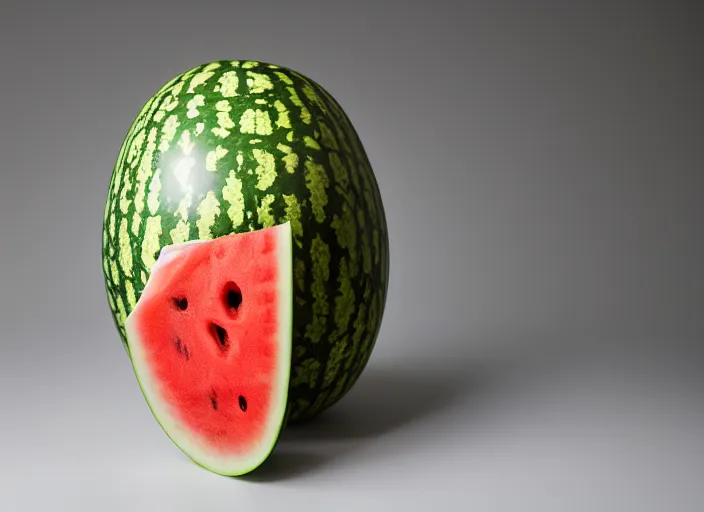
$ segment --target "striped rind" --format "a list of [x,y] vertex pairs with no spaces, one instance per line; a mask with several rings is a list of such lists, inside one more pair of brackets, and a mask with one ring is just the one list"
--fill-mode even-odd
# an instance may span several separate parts
[[338,401],[353,385],[365,367],[379,333],[389,282],[389,255],[387,225],[379,188],[360,138],[339,103],[318,83],[291,69],[257,61],[216,61],[192,68],[166,83],[147,101],[130,128],[119,151],[109,187],[103,229],[103,266],[108,302],[122,339],[126,343],[124,322],[140,297],[161,248],[182,241],[214,238],[232,233],[251,231],[286,222],[291,222],[294,282],[293,323],[294,342],[289,397],[291,422],[312,416]]

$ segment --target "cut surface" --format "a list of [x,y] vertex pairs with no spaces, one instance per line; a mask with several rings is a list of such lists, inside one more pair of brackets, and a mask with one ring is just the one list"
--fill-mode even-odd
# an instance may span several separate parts
[[231,475],[244,474],[258,467],[273,449],[283,426],[289,381],[292,335],[292,267],[290,223],[256,231],[226,236],[213,240],[181,243],[163,249],[140,299],[126,321],[127,338],[133,365],[143,393],[155,417],[168,436],[195,462],[216,473]]

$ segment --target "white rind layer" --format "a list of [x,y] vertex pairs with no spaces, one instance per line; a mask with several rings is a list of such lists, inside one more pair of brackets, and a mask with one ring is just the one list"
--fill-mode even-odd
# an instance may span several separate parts
[[[271,411],[259,443],[251,447],[248,453],[224,454],[213,450],[181,424],[170,411],[169,405],[160,396],[159,385],[147,364],[142,341],[134,324],[139,314],[140,306],[153,291],[152,278],[148,281],[139,300],[125,322],[128,344],[133,368],[143,394],[155,418],[170,439],[188,456],[196,463],[215,473],[231,476],[246,474],[257,468],[274,449],[284,423],[287,404],[291,362],[292,336],[292,241],[290,222],[265,229],[275,231],[277,243],[278,285],[278,310],[279,328],[277,336],[278,354],[276,363],[277,373],[271,401]],[[165,248],[160,256],[167,259],[177,258],[181,248],[195,242],[187,242]],[[151,273],[166,263],[157,261]]]

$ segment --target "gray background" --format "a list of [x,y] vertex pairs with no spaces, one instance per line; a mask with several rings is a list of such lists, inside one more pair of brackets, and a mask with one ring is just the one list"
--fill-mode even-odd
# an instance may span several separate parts
[[[314,510],[639,511],[704,511],[704,272],[704,186],[702,17],[694,2],[441,2],[177,2],[3,2],[0,18],[0,510]],[[265,60],[297,69],[322,83],[344,106],[360,133],[380,182],[391,234],[392,282],[382,330],[372,362],[351,394],[308,429],[289,430],[263,470],[243,479],[220,478],[192,465],[166,438],[146,407],[110,318],[103,291],[100,258],[101,221],[110,172],[123,137],[142,103],[166,80],[192,66],[220,58]]]

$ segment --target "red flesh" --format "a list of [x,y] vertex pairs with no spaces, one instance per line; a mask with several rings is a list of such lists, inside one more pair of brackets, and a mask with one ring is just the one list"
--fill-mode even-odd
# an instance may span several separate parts
[[[147,361],[156,382],[160,383],[161,400],[169,404],[173,416],[214,449],[229,453],[245,452],[261,438],[272,405],[271,394],[276,377],[277,279],[276,236],[271,230],[261,231],[225,237],[203,243],[189,244],[169,251],[169,257],[158,263],[160,270],[152,274],[149,294],[142,295],[140,308],[135,323]],[[237,287],[241,292],[242,302],[236,309],[228,305],[227,292]],[[227,342],[224,348],[215,325],[224,329],[227,334]],[[189,303],[184,311],[180,306],[184,297]]]

